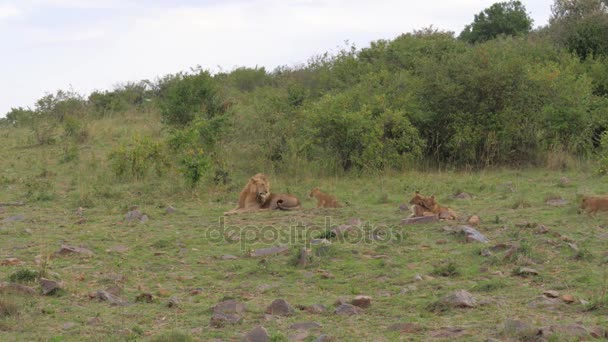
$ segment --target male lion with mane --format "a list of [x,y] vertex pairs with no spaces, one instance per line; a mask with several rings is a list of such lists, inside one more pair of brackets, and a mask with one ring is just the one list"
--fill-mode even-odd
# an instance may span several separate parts
[[224,215],[229,215],[260,210],[270,195],[270,183],[266,175],[259,173],[250,178],[250,179],[239,195],[238,204],[236,208],[224,213]]
[[270,189],[270,183],[266,175],[259,173],[251,177],[251,178],[239,195],[238,206],[234,209],[224,213],[224,215],[231,215],[240,213],[280,209],[281,210],[289,210],[300,209],[301,205],[299,199],[293,195],[285,194],[271,194]]

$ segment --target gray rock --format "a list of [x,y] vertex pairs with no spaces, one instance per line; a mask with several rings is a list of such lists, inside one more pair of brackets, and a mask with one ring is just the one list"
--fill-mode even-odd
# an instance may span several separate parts
[[249,332],[243,337],[242,341],[245,342],[269,342],[270,340],[270,336],[269,336],[267,331],[264,327],[260,326],[258,326]]
[[172,296],[169,300],[167,304],[167,307],[172,308],[178,308],[181,304],[181,303],[178,297]]
[[235,300],[228,300],[219,303],[215,305],[212,309],[213,313],[232,314],[241,314],[245,312],[245,305],[242,303],[238,302]]
[[238,315],[234,314],[213,313],[212,318],[211,316],[210,322],[211,326],[218,328],[220,328],[230,324],[231,325],[237,324],[241,322],[242,321],[242,317]]
[[557,199],[550,199],[545,202],[548,205],[557,207],[561,207],[567,205],[569,202],[566,200],[559,198],[555,198]]
[[109,303],[114,306],[124,306],[129,305],[127,301],[117,296],[112,294],[109,292],[102,290],[98,290],[96,296],[97,294],[97,298],[101,301],[105,301]]
[[317,329],[322,327],[320,323],[314,322],[299,322],[291,324],[289,328],[295,330],[308,330]]
[[235,260],[239,258],[233,255],[229,255],[229,254],[227,255],[222,255],[220,258],[223,260]]
[[349,304],[342,304],[335,309],[334,313],[338,315],[342,315],[347,316],[357,315],[361,313],[361,309],[353,305]]
[[289,251],[289,247],[285,246],[274,246],[276,247],[265,248],[256,250],[251,253],[252,258],[253,257],[261,257],[279,254],[284,254],[288,252]]
[[4,293],[21,294],[33,296],[37,294],[36,290],[30,287],[23,285],[15,283],[11,283],[4,282],[0,283],[0,293]]
[[477,303],[474,297],[468,292],[464,290],[458,290],[451,294],[445,297],[440,302],[451,307],[462,308],[472,308],[477,306]]
[[66,245],[61,245],[60,249],[56,252],[56,254],[63,255],[75,254],[79,254],[87,256],[93,256],[94,254],[92,251],[86,248],[72,246]]
[[352,305],[362,308],[368,308],[370,305],[371,307],[371,300],[372,298],[368,296],[358,295],[360,296],[356,296],[351,302]]
[[265,312],[268,314],[274,315],[285,316],[289,316],[294,314],[294,310],[292,306],[286,301],[283,299],[275,299],[267,308]]
[[140,211],[135,207],[135,208],[129,211],[125,216],[125,221],[129,222],[138,221],[142,219],[143,213]]
[[548,338],[555,334],[559,336],[578,337],[580,338],[590,336],[590,331],[585,327],[579,324],[568,324],[564,325],[552,325],[548,327],[543,327],[539,329],[538,335],[544,337]]
[[43,295],[51,295],[61,288],[61,284],[55,281],[44,278],[40,278],[40,283]]
[[304,312],[305,311],[312,314],[321,314],[327,311],[327,307],[321,304],[314,304],[304,308]]

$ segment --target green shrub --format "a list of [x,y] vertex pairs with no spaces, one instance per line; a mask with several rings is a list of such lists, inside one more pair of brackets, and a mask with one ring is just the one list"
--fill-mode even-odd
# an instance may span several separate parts
[[604,175],[608,174],[608,131],[606,131],[602,133],[600,140],[600,150],[598,155],[599,157],[599,162],[598,173],[602,175]]
[[150,173],[151,170],[154,170],[156,175],[160,176],[169,168],[170,164],[163,143],[154,141],[148,137],[136,137],[130,145],[120,145],[112,150],[108,156],[113,172],[118,178],[125,179],[141,179]]

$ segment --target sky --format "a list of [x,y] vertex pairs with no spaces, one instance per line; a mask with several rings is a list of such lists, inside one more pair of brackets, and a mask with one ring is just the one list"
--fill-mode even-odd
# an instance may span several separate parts
[[[336,52],[348,42],[361,49],[377,39],[393,39],[401,34],[428,27],[460,33],[466,24],[471,24],[473,16],[499,0],[197,0],[0,0],[0,118],[14,107],[34,108],[35,100],[60,89],[71,90],[87,96],[93,90],[108,90],[126,82],[150,79],[200,66],[213,72],[232,70],[237,67],[264,67],[270,71],[279,66],[293,66],[305,63],[310,57],[326,52]],[[553,0],[522,0],[536,27],[547,25]]]

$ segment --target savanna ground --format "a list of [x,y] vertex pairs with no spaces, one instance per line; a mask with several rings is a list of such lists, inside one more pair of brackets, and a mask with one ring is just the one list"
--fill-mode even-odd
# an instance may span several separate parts
[[[234,207],[240,188],[246,183],[247,175],[234,179],[231,186],[212,186],[192,192],[165,177],[145,181],[117,182],[108,172],[105,157],[113,139],[156,130],[143,120],[134,124],[93,122],[91,142],[77,149],[78,162],[65,162],[67,152],[63,146],[32,146],[25,133],[16,129],[0,134],[0,202],[24,201],[26,205],[0,207],[0,261],[18,259],[0,267],[0,282],[16,281],[40,291],[38,275],[62,282],[62,290],[50,296],[15,294],[5,289],[0,295],[0,339],[20,341],[143,340],[213,340],[236,341],[258,324],[266,327],[273,341],[286,340],[297,332],[289,328],[293,322],[314,321],[323,326],[310,332],[309,342],[326,333],[337,341],[361,340],[368,341],[429,340],[445,327],[463,327],[462,340],[507,340],[532,339],[533,333],[503,327],[508,319],[523,321],[534,327],[577,323],[589,328],[608,326],[608,214],[592,216],[577,213],[581,194],[608,194],[608,182],[581,166],[563,172],[538,169],[473,172],[424,172],[382,173],[372,177],[353,176],[316,178],[305,173],[290,177],[270,175],[275,192],[292,192],[303,200],[304,210],[289,212],[268,212],[227,217],[221,226],[222,213]],[[482,218],[478,230],[489,238],[490,243],[465,243],[463,236],[446,233],[442,227],[458,225],[449,221],[416,225],[400,225],[409,212],[399,210],[400,204],[407,202],[415,190],[437,195],[440,203],[450,207],[463,217],[474,214]],[[309,239],[324,235],[325,228],[347,223],[352,218],[361,219],[365,230],[377,228],[388,235],[356,242],[332,238],[330,247],[312,246],[314,257],[304,269],[295,264],[298,251]],[[211,307],[224,299],[235,299],[247,304],[242,324],[217,328],[210,326]],[[329,308],[325,314],[311,314],[299,310],[291,317],[265,317],[264,310],[277,297],[295,305],[323,304]],[[356,316],[335,315],[333,303],[340,298],[349,300],[356,295],[372,296],[372,305]],[[477,300],[477,307],[468,309],[444,308],[436,301],[459,289],[470,291]],[[316,202],[306,196],[313,186],[334,194],[347,205],[340,209],[315,209]],[[130,302],[128,306],[113,306],[88,295],[114,286],[121,289],[120,297]],[[290,253],[259,258],[247,256],[250,250],[288,244]],[[293,242],[272,238],[273,231],[289,235],[295,225],[310,231],[309,238]],[[574,302],[547,304],[541,297],[549,289],[574,298]],[[133,204],[150,217],[147,223],[125,222],[125,215]],[[94,255],[55,255],[61,244],[88,248]],[[510,258],[501,250],[484,257],[482,250],[500,244],[520,246]],[[388,329],[394,323],[414,323],[413,333],[403,333]],[[516,276],[519,267],[531,267],[539,272],[536,276]],[[134,301],[142,292],[154,295],[151,303]],[[562,206],[549,206],[546,201],[558,197],[568,202]],[[452,196],[462,191],[474,196],[469,199],[456,199]],[[167,307],[170,296],[180,300],[177,308]],[[563,335],[553,335],[554,340],[577,339]],[[226,254],[238,257],[229,261],[221,258]],[[166,206],[173,206],[177,212],[167,213]],[[549,231],[542,234],[538,225],[544,225]],[[8,222],[18,214],[23,220]],[[242,234],[223,234],[229,230]]]

